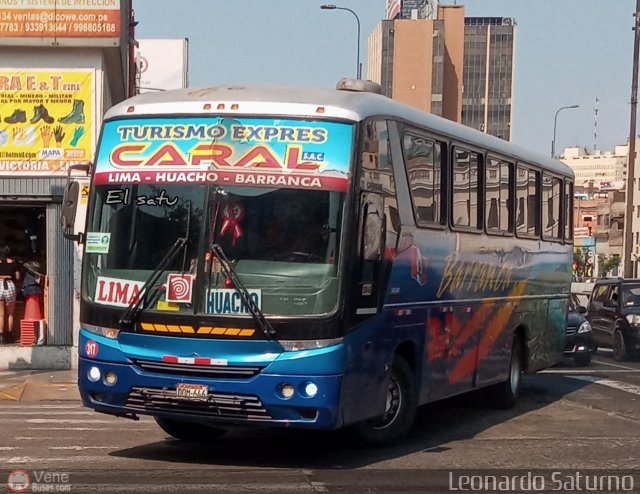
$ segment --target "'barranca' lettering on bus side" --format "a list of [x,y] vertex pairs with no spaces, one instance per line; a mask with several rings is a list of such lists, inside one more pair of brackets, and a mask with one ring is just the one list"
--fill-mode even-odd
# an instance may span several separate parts
[[512,283],[513,272],[516,266],[506,263],[498,265],[479,261],[459,261],[459,252],[453,252],[447,256],[445,266],[437,293],[437,297],[441,298],[445,292],[453,292],[461,290],[486,293],[488,290],[499,292],[509,288]]

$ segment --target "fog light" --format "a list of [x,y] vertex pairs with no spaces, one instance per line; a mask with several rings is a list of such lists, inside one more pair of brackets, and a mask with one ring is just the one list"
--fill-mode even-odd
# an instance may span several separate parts
[[304,391],[307,397],[313,397],[317,394],[318,390],[318,387],[313,382],[309,382],[304,386]]
[[101,375],[100,369],[94,366],[92,368],[91,366],[87,374],[88,379],[92,382],[96,382],[100,379]]
[[286,383],[280,385],[280,392],[281,396],[285,399],[289,399],[293,397],[295,392],[294,387],[290,384]]
[[112,386],[113,385],[117,382],[117,376],[115,372],[111,371],[110,371],[106,373],[104,378],[105,384]]

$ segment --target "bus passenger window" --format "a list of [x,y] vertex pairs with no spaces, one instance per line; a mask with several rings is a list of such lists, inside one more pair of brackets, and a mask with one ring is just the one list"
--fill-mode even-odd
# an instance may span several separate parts
[[427,223],[440,223],[442,218],[441,185],[441,144],[425,137],[414,134],[406,133],[403,139],[403,150],[405,165],[408,175],[412,202],[416,221],[419,225]]
[[510,184],[512,165],[494,158],[489,158],[486,167],[485,194],[486,210],[486,226],[488,230],[492,230],[506,232],[512,232],[511,221],[511,207],[512,201]]
[[562,197],[562,181],[558,178],[552,177],[545,173],[542,180],[542,216],[544,228],[544,236],[548,238],[560,240],[561,236],[560,223],[560,205]]
[[539,197],[537,172],[525,167],[519,166],[517,171],[516,188],[517,211],[516,216],[516,221],[517,233],[528,235],[539,235],[539,215],[538,211]]
[[452,174],[452,221],[454,226],[478,228],[478,176],[479,156],[477,153],[457,148],[454,152],[454,158]]

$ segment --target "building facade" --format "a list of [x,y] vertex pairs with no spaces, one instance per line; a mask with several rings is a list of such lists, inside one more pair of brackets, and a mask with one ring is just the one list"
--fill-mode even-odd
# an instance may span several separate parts
[[369,36],[368,78],[382,86],[385,95],[414,107],[472,127],[484,132],[507,140],[511,139],[515,22],[510,18],[465,18],[463,5],[439,5],[434,19],[427,16],[434,11],[434,2],[425,2],[422,10],[406,0],[388,11],[396,14],[395,18],[382,21]]
[[612,188],[623,189],[626,183],[628,151],[629,145],[616,145],[614,151],[591,150],[586,148],[577,147],[565,148],[560,160],[572,168],[575,174],[575,181],[576,187],[589,188],[594,191]]
[[[133,32],[129,0],[120,0],[75,8],[68,2],[33,2],[28,5],[5,5],[3,19],[16,28],[0,37],[0,244],[8,247],[21,275],[15,277],[17,298],[11,326],[6,316],[3,322],[4,344],[0,345],[0,368],[70,368],[75,358],[78,332],[81,246],[63,238],[60,222],[63,194],[70,166],[91,163],[103,114],[107,108],[128,97],[131,72],[129,64],[130,36]],[[87,177],[81,184],[81,205],[77,221],[82,221],[90,184]],[[72,15],[84,16],[86,23],[75,23],[65,20]],[[25,22],[33,18],[56,20],[42,23]]]

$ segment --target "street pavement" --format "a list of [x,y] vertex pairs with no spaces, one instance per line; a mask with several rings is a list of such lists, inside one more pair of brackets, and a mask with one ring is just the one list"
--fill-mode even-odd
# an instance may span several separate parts
[[80,396],[77,387],[77,369],[55,371],[19,370],[12,370],[0,371],[0,401],[8,401],[31,402],[55,400],[79,400]]

